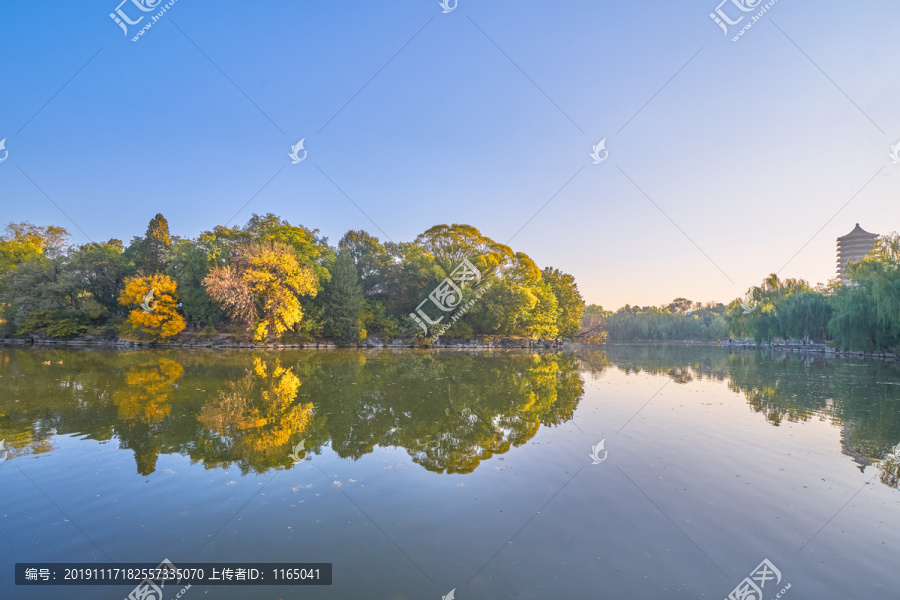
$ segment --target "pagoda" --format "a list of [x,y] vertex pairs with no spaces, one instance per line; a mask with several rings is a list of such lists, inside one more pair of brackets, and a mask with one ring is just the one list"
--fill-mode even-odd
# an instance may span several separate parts
[[840,281],[846,284],[848,281],[846,273],[848,263],[862,260],[874,247],[878,234],[871,233],[863,230],[857,222],[854,229],[846,235],[837,238],[837,275]]

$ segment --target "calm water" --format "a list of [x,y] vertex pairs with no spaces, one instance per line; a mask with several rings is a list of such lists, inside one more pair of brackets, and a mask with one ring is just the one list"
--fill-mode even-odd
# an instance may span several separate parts
[[9,454],[0,465],[0,598],[122,599],[133,587],[24,587],[12,583],[14,562],[215,562],[332,562],[335,582],[331,587],[192,587],[182,598],[332,598],[439,599],[455,588],[456,599],[723,599],[766,558],[781,572],[781,582],[767,581],[762,596],[769,600],[787,585],[786,599],[900,598],[900,455],[900,367],[876,362],[743,353],[734,355],[718,348],[611,346],[604,352],[547,354],[467,352],[372,351],[212,352],[0,349],[0,436]]

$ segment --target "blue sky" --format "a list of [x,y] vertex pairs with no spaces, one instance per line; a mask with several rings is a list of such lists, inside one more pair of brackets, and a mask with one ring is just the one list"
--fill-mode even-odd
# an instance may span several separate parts
[[[858,223],[877,234],[900,229],[899,175],[888,154],[900,138],[900,73],[893,65],[900,6],[886,1],[858,3],[778,1],[735,43],[709,17],[717,1],[693,0],[676,3],[594,1],[491,3],[462,0],[446,15],[435,0],[411,2],[206,2],[178,0],[141,38],[130,39],[157,11],[143,13],[129,0],[121,8],[131,19],[147,14],[126,36],[110,17],[119,0],[74,3],[5,2],[0,9],[0,34],[6,53],[0,68],[0,132],[10,156],[0,165],[0,220],[64,225],[78,242],[141,235],[154,214],[162,211],[176,235],[193,236],[220,223],[244,223],[252,213],[274,212],[294,223],[318,229],[334,244],[347,229],[365,229],[380,237],[407,242],[435,223],[467,223],[529,255],[541,266],[554,266],[574,275],[587,301],[611,307],[665,303],[677,296],[728,302],[771,272],[822,283],[835,274],[834,241]],[[308,156],[301,164],[291,165],[290,147],[303,137]],[[610,157],[596,166],[588,154],[603,137]],[[751,16],[727,2],[725,14]]]

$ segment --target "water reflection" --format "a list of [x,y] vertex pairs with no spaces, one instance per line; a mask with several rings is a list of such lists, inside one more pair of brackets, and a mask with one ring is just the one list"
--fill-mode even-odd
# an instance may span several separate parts
[[291,467],[298,442],[303,442],[300,458],[329,444],[340,457],[358,459],[379,446],[403,447],[417,464],[437,473],[466,473],[474,470],[480,462],[531,440],[541,426],[553,426],[571,419],[584,391],[578,363],[571,354],[514,354],[492,355],[424,352],[374,353],[351,352],[274,354],[92,351],[78,352],[3,349],[0,406],[0,439],[6,438],[12,457],[51,450],[52,432],[78,435],[97,440],[117,439],[121,448],[133,451],[138,474],[153,474],[159,454],[179,452],[210,468],[236,466],[244,473]]
[[198,417],[201,438],[191,452],[193,460],[201,460],[209,467],[222,466],[237,463],[245,474],[250,470],[263,471],[275,466],[284,466],[290,462],[291,440],[301,437],[311,424],[314,407],[312,403],[297,401],[301,381],[291,368],[282,366],[280,359],[255,356],[241,379],[226,381],[215,397],[203,404]]
[[605,370],[664,376],[683,386],[702,381],[722,382],[745,398],[749,407],[775,426],[818,418],[841,428],[841,450],[865,472],[875,466],[883,484],[897,488],[900,470],[900,368],[890,364],[808,356],[725,351],[710,347],[610,346],[605,350],[542,354],[435,352],[428,351],[233,353],[146,351],[133,352],[0,349],[0,436],[10,459],[52,451],[56,434],[75,434],[93,440],[112,440],[134,453],[138,474],[153,474],[160,454],[181,453],[210,468],[235,466],[245,473],[292,467],[296,459],[330,446],[341,458],[358,459],[379,446],[404,448],[414,462],[435,473],[470,473],[483,461],[527,442],[541,429],[570,421],[584,394],[584,378],[601,376]]
[[722,350],[717,348],[642,345],[638,346],[609,346],[607,353],[609,362],[621,370],[630,373],[650,373],[670,377],[674,382],[683,384],[695,380],[724,381],[731,390],[744,396],[752,410],[761,414],[775,427],[784,422],[801,422],[817,418],[841,428],[841,450],[864,472],[871,466],[878,468],[882,483],[898,488],[898,461],[897,446],[900,441],[900,364],[837,358],[830,359],[821,354],[779,353]]

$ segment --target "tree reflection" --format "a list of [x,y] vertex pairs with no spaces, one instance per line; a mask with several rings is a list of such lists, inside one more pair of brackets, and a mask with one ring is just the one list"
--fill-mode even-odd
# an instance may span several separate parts
[[290,464],[291,441],[299,439],[310,424],[313,411],[312,403],[295,403],[301,384],[300,380],[291,368],[283,367],[278,358],[266,360],[258,356],[253,358],[253,367],[247,369],[244,377],[236,381],[227,382],[226,389],[219,391],[216,398],[203,405],[198,418],[205,438],[201,453],[192,453],[192,458],[205,460],[208,467],[237,462],[243,472],[253,469],[259,471],[275,466]]
[[209,468],[236,466],[246,473],[293,466],[293,449],[303,440],[299,458],[328,446],[340,457],[355,460],[373,452],[377,446],[403,448],[416,463],[434,473],[470,473],[484,461],[530,441],[544,427],[554,427],[571,419],[583,395],[583,376],[615,368],[627,373],[652,373],[685,385],[702,380],[723,382],[774,425],[819,417],[841,427],[841,447],[861,468],[878,467],[883,484],[898,487],[900,460],[895,447],[900,439],[900,386],[880,384],[900,381],[900,368],[889,364],[759,353],[728,353],[712,347],[607,346],[603,351],[528,354],[524,352],[358,351],[259,353],[205,353],[182,351],[141,351],[133,352],[0,349],[0,440],[5,439],[10,459],[52,450],[54,435],[74,434],[93,440],[117,439],[122,448],[134,451],[139,474],[153,474],[159,454],[181,453]]
[[153,361],[147,361],[130,367],[124,376],[124,386],[116,391],[113,396],[115,403],[119,410],[119,417],[123,420],[138,420],[151,425],[159,422],[170,414],[170,394],[175,390],[175,382],[185,373],[182,365],[168,358],[161,358]]
[[820,354],[787,354],[776,352],[722,352],[717,349],[652,345],[618,346],[612,345],[607,348],[609,362],[625,373],[650,373],[670,377],[675,383],[687,383],[693,379],[724,380],[731,391],[743,395],[751,409],[762,414],[769,423],[777,427],[784,422],[804,422],[816,417],[830,422],[841,429],[840,442],[842,452],[856,463],[861,471],[873,465],[880,469],[882,483],[897,488],[898,460],[895,446],[900,438],[900,413],[895,409],[900,396],[896,385],[884,385],[900,380],[900,369],[894,364],[875,361],[856,361],[848,359],[828,359]]

